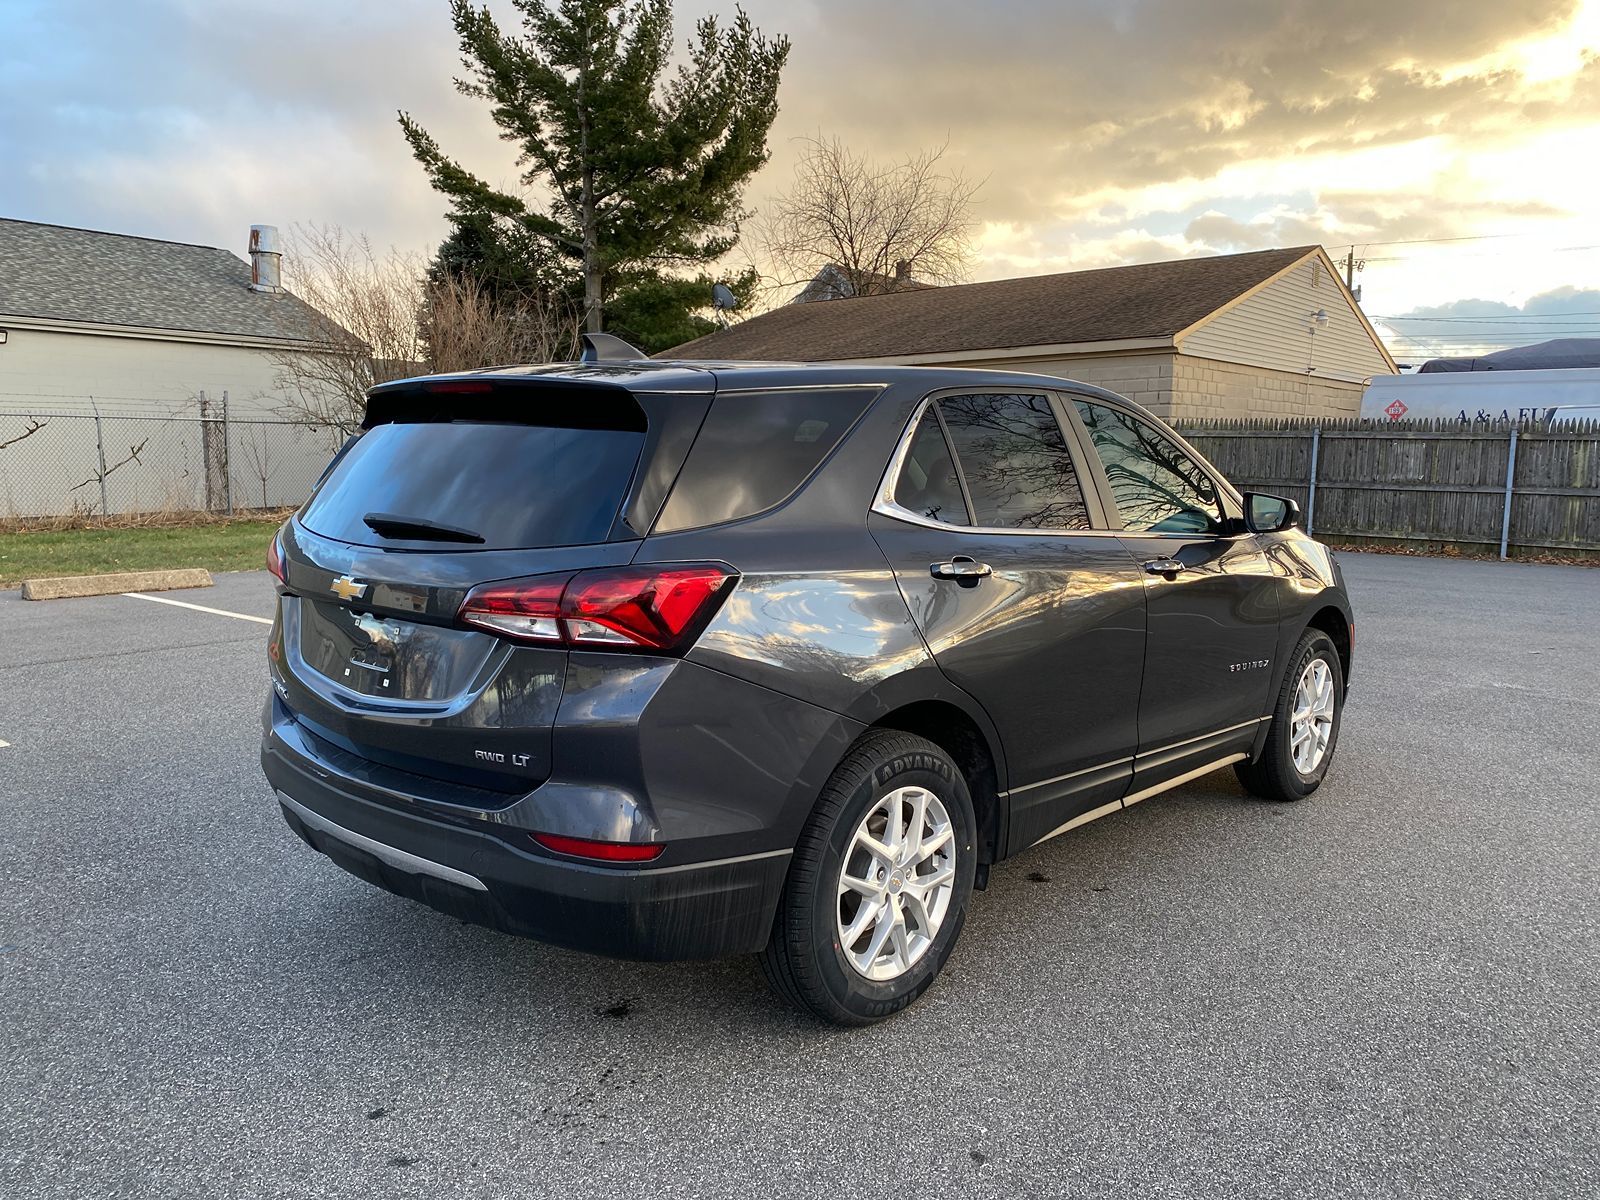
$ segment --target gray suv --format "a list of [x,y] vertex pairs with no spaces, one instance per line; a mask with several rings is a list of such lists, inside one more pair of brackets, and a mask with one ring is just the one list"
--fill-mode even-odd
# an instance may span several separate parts
[[1354,634],[1350,607],[1332,555],[1300,530],[1292,501],[1238,492],[1169,428],[1120,396],[1060,379],[999,372],[921,368],[595,361],[407,380],[373,389],[363,431],[344,448],[269,552],[278,585],[262,763],[291,829],[362,879],[470,921],[578,949],[651,960],[757,953],[779,994],[828,1020],[855,1025],[881,1019],[914,1001],[938,974],[993,863],[1227,764],[1256,795],[1294,801],[1320,785],[1335,750]]

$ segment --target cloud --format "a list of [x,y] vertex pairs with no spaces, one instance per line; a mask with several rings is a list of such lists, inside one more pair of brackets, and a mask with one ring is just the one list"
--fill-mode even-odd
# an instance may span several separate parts
[[1530,345],[1555,339],[1600,337],[1600,289],[1563,286],[1533,295],[1520,305],[1489,298],[1462,298],[1443,303],[1416,307],[1405,313],[1378,319],[1379,328],[1386,331],[1398,357],[1470,356],[1508,347]]
[[[768,166],[747,196],[756,206],[787,184],[798,138],[823,131],[863,152],[890,157],[948,141],[950,162],[987,181],[979,199],[981,278],[1317,241],[1334,246],[1597,224],[1600,212],[1590,176],[1600,132],[1600,0],[1317,0],[921,0],[914,6],[848,0],[746,0],[758,26],[794,39]],[[241,0],[10,0],[0,56],[0,213],[238,247],[250,222],[337,222],[383,243],[427,250],[442,233],[444,207],[409,156],[393,120],[396,108],[411,110],[448,150],[497,184],[516,187],[516,164],[481,103],[457,95],[450,81],[461,70],[444,0],[281,0],[269,7]],[[1393,266],[1392,307],[1410,307],[1483,273]],[[1535,264],[1507,260],[1493,290],[1508,298],[1554,287],[1550,263],[1581,264],[1569,255]],[[678,0],[679,40],[702,11],[731,15],[735,0]],[[510,0],[490,0],[507,25],[517,20]]]

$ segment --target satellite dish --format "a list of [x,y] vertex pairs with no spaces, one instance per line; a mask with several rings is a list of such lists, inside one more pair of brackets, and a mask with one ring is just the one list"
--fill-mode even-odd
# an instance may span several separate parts
[[727,314],[739,307],[739,300],[727,285],[719,282],[713,284],[712,293],[713,305],[720,323],[725,327],[728,323]]

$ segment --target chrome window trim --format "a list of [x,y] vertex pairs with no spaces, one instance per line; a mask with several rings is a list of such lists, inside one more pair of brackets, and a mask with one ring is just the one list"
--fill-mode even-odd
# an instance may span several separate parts
[[[1040,387],[1020,387],[1007,390],[998,385],[985,386],[973,385],[939,391],[923,398],[913,411],[880,482],[871,511],[908,524],[962,534],[1057,537],[1116,536],[1119,531],[1103,529],[1034,529],[950,524],[933,520],[899,505],[893,498],[912,441],[924,415],[937,400],[946,395],[992,394],[997,395],[1038,395],[1054,400],[1056,393]],[[1078,487],[1084,490],[1081,478]]]

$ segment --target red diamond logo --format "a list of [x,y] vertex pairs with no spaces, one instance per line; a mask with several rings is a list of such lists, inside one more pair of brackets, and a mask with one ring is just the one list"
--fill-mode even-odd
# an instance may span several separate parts
[[1399,399],[1394,399],[1384,410],[1389,416],[1391,420],[1399,420],[1408,410],[1407,406]]

